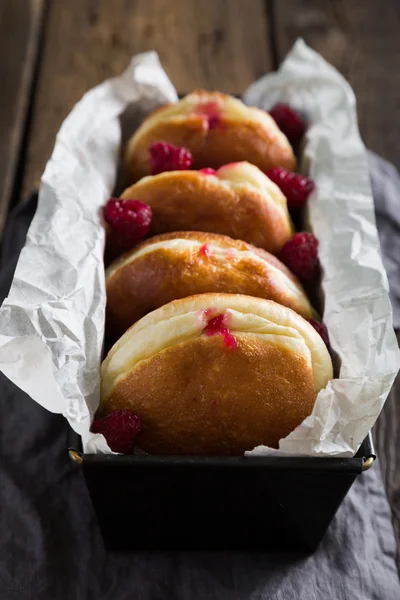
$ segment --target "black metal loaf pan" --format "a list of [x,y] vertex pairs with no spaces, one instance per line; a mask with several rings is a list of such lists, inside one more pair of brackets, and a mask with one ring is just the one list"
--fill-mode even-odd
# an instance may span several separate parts
[[135,455],[131,456],[82,454],[80,438],[71,430],[69,455],[83,471],[106,546],[118,550],[210,550],[313,551],[321,540],[343,499],[358,475],[371,466],[375,457],[371,434],[366,438],[355,458],[218,457],[160,456]]

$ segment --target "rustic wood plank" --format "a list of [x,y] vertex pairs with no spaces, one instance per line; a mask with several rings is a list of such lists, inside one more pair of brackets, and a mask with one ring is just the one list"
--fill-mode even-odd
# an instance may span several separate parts
[[273,4],[275,35],[278,58],[282,59],[297,37],[301,37],[342,72],[354,89],[357,98],[359,122],[362,136],[367,146],[400,167],[400,145],[398,141],[398,131],[400,123],[400,13],[398,0],[367,0],[350,0],[288,0],[281,2],[275,0]]
[[35,66],[39,45],[42,20],[45,0],[0,0],[0,55],[2,59],[0,63],[0,79],[2,87],[2,101],[0,115],[0,130],[1,134],[0,157],[0,236],[4,225],[14,186],[25,125],[29,104]]
[[34,113],[32,134],[29,148],[24,187],[25,193],[37,185],[51,151],[56,133],[63,119],[86,90],[110,76],[120,73],[126,66],[132,54],[151,49],[158,50],[164,67],[179,91],[188,91],[196,87],[214,88],[229,92],[240,92],[255,78],[270,68],[265,6],[263,0],[237,0],[233,2],[226,0],[136,0],[71,0],[67,2],[54,2],[50,4],[42,64]]

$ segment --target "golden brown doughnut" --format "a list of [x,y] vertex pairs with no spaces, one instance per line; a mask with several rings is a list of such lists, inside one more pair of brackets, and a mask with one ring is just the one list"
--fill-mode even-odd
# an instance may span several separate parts
[[333,376],[331,359],[322,338],[307,321],[290,309],[271,301],[242,295],[218,294],[203,294],[174,301],[148,314],[129,329],[112,348],[102,365],[101,400],[99,415],[105,415],[117,409],[130,409],[142,419],[143,431],[139,444],[143,450],[152,454],[238,455],[260,444],[277,447],[279,440],[287,435],[311,413],[317,394]]
[[269,253],[239,240],[234,240],[226,236],[200,232],[178,232],[154,237],[142,243],[113,263],[106,272],[107,308],[107,327],[119,338],[132,324],[151,311],[173,300],[196,294],[212,292],[239,293],[273,300],[291,308],[307,319],[312,318],[312,309],[305,293],[295,276],[275,257]]
[[166,141],[178,146],[184,146],[190,150],[193,156],[195,169],[207,167],[218,168],[230,162],[247,161],[257,166],[263,171],[275,166],[281,166],[295,171],[296,162],[291,145],[268,113],[255,107],[249,107],[239,100],[223,93],[196,90],[178,102],[158,109],[147,118],[131,138],[127,146],[125,157],[125,166],[127,181],[136,181],[142,177],[150,174],[149,147],[155,141]]
[[236,239],[241,239],[276,255],[292,235],[293,229],[287,207],[286,199],[278,187],[256,167],[246,162],[228,164],[218,170],[214,176],[195,171],[174,171],[144,178],[124,191],[120,198],[137,200],[150,204],[153,214],[151,233],[153,235],[175,231],[200,231],[224,234]]

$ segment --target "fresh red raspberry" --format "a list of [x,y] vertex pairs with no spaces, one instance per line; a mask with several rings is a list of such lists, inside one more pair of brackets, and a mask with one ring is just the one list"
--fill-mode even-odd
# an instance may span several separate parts
[[325,344],[328,348],[329,345],[329,336],[327,328],[323,323],[318,321],[314,319],[310,319],[309,322],[319,334],[325,343]]
[[112,229],[113,237],[113,242],[122,250],[126,250],[131,248],[145,237],[150,230],[152,215],[152,211],[150,206],[137,200],[123,200],[116,198],[110,198],[104,208],[103,214],[106,221]]
[[150,149],[150,160],[151,174],[155,175],[166,171],[185,170],[189,170],[193,163],[193,159],[190,150],[184,147],[179,147],[164,141],[159,141],[151,144]]
[[310,281],[315,278],[318,273],[319,268],[318,251],[318,240],[313,234],[306,232],[301,232],[295,234],[284,246],[281,252],[281,259],[299,278],[306,281]]
[[305,176],[290,171],[282,167],[273,167],[266,172],[266,174],[281,190],[287,199],[287,204],[289,209],[296,209],[304,206],[310,194],[314,189],[315,185],[314,182]]
[[294,144],[300,140],[304,134],[306,127],[304,121],[298,113],[288,105],[282,103],[278,103],[270,110],[270,114],[276,122],[278,126],[288,139],[291,144]]
[[92,433],[99,433],[103,434],[111,450],[123,454],[132,454],[136,445],[138,437],[141,433],[142,427],[141,419],[131,411],[127,410],[116,410],[105,417],[96,419],[92,424],[91,429]]

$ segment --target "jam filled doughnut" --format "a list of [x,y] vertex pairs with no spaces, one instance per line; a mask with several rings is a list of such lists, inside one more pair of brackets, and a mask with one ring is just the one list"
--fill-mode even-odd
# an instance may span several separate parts
[[178,232],[154,237],[137,246],[112,264],[106,271],[107,311],[107,326],[119,338],[132,324],[151,311],[173,300],[196,294],[215,292],[242,294],[273,300],[291,308],[307,319],[313,317],[313,311],[305,293],[297,279],[277,258],[265,251],[238,240],[234,240],[226,236],[200,232]]
[[331,359],[322,338],[307,321],[290,309],[272,301],[241,295],[219,294],[203,294],[173,301],[147,315],[130,328],[112,348],[102,365],[101,402],[98,416],[104,416],[118,409],[130,409],[141,419],[143,428],[139,444],[142,449],[151,454],[238,455],[260,444],[277,447],[279,440],[287,435],[311,413],[317,394],[333,376]]
[[133,182],[150,173],[150,159],[149,150],[152,143],[156,141],[165,141],[178,146],[183,146],[189,149],[194,159],[193,168],[198,169],[209,167],[216,169],[227,163],[246,160],[257,166],[263,171],[275,166],[281,166],[295,171],[296,161],[292,148],[285,135],[280,131],[273,118],[266,112],[260,109],[247,106],[239,100],[222,93],[196,90],[178,102],[158,109],[147,118],[129,141],[125,156],[126,179]]
[[286,198],[275,184],[255,166],[245,162],[224,165],[214,173],[197,171],[174,171],[144,178],[124,191],[120,198],[126,200],[138,200],[151,206],[153,218],[150,233],[154,235],[176,231],[200,231],[223,234],[236,239],[241,239],[276,255],[293,234],[293,228],[287,207]]

